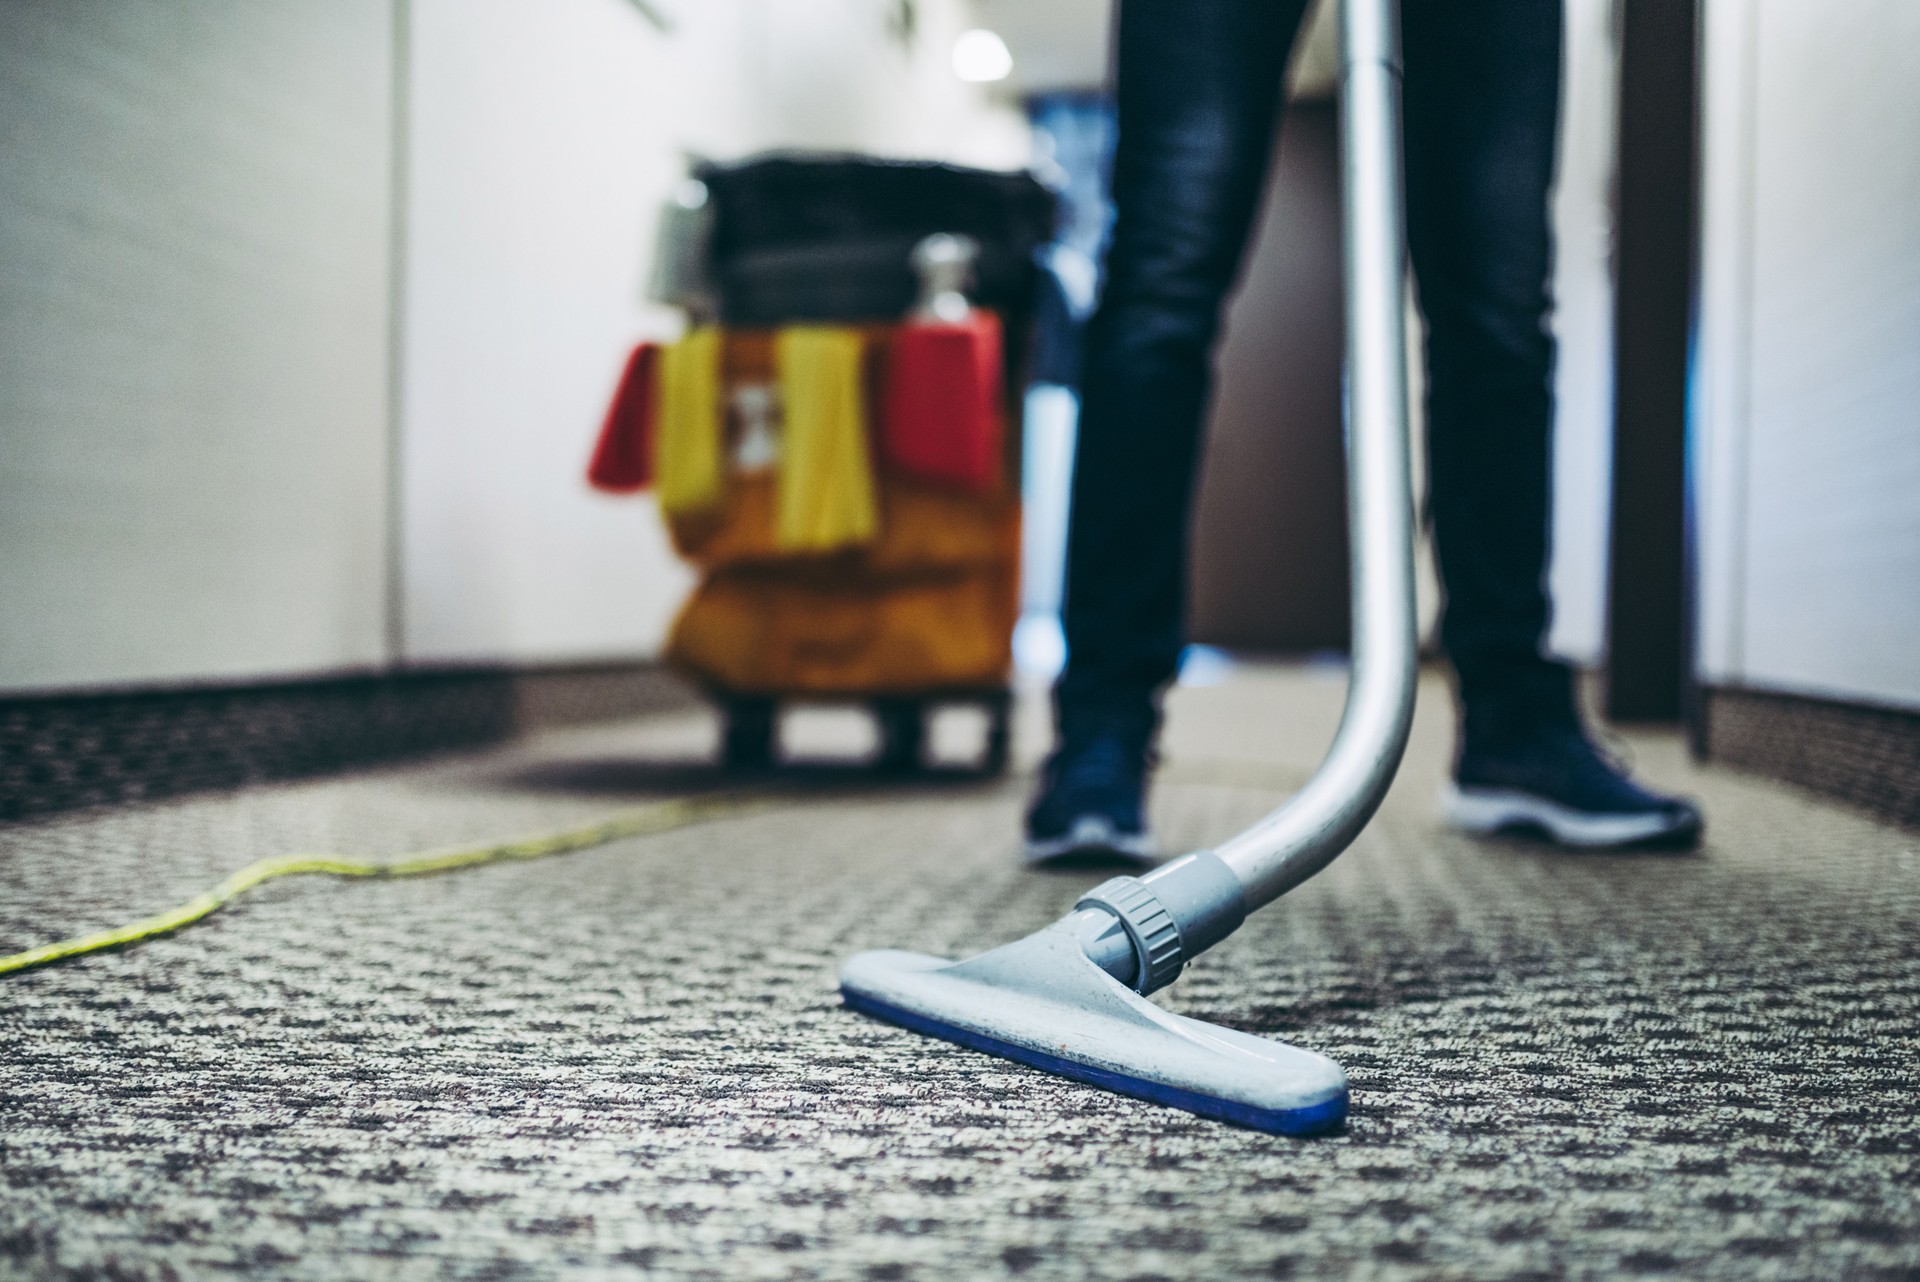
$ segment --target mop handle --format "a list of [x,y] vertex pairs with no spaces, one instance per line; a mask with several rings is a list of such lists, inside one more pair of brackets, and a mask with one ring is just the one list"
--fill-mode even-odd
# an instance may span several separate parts
[[1350,684],[1340,727],[1328,755],[1307,786],[1283,806],[1212,852],[1239,878],[1247,912],[1267,903],[1323,869],[1356,838],[1383,799],[1400,762],[1410,730],[1416,679],[1416,631],[1412,559],[1413,511],[1410,482],[1404,279],[1404,241],[1396,0],[1342,0],[1341,110],[1346,337],[1345,402],[1352,624]]

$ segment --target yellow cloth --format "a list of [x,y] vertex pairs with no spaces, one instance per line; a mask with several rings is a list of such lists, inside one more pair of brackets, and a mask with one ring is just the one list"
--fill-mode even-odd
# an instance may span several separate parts
[[694,329],[678,342],[663,348],[659,373],[659,410],[655,442],[655,473],[658,501],[666,513],[681,513],[716,508],[724,499],[724,423],[721,382],[723,349],[721,330],[711,326]]
[[778,547],[792,552],[821,552],[869,542],[877,535],[879,522],[867,428],[863,371],[864,338],[858,330],[831,327],[799,326],[783,329],[775,339],[775,363],[782,394],[784,423],[776,508],[775,537]]

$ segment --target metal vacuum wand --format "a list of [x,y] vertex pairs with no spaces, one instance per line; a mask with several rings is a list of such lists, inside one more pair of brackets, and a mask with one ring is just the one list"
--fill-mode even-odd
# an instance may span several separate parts
[[1307,786],[1282,807],[1214,850],[1186,856],[1138,878],[1117,878],[1090,892],[1081,905],[1117,918],[1130,948],[1123,950],[1102,918],[1083,918],[1090,957],[1142,993],[1169,983],[1185,961],[1229,934],[1245,916],[1320,871],[1349,845],[1374,813],[1398,768],[1411,725],[1416,673],[1416,632],[1412,558],[1413,526],[1408,437],[1399,86],[1395,7],[1391,0],[1347,0],[1342,9],[1341,105],[1346,314],[1346,444],[1351,545],[1352,641],[1350,687],[1340,727],[1330,752]]
[[1352,674],[1341,724],[1329,753],[1310,782],[1284,806],[1214,850],[1191,853],[1138,877],[1116,877],[1085,894],[1066,918],[1039,933],[959,963],[893,950],[856,955],[842,968],[841,988],[847,1004],[900,1025],[1110,1089],[1269,1131],[1304,1134],[1339,1126],[1348,1106],[1344,1074],[1332,1061],[1308,1051],[1170,1014],[1143,998],[1176,978],[1185,962],[1232,933],[1248,914],[1320,871],[1353,841],[1378,807],[1403,756],[1413,712],[1416,650],[1407,400],[1398,45],[1395,0],[1343,0],[1341,85],[1346,325],[1345,413],[1352,565]]

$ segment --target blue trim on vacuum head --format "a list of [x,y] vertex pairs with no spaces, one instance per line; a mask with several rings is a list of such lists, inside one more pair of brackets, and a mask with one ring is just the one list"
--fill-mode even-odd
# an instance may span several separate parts
[[1100,1088],[1259,1131],[1292,1136],[1315,1136],[1339,1129],[1347,1117],[1349,1100],[1346,1089],[1325,1102],[1297,1109],[1264,1109],[1188,1090],[1106,1071],[954,1026],[862,995],[842,986],[841,994],[847,1007],[908,1029],[1030,1066]]

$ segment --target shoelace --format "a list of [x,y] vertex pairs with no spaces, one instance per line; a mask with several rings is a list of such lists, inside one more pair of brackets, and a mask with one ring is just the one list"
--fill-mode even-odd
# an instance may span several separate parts
[[1579,733],[1599,760],[1617,773],[1630,778],[1633,774],[1635,765],[1630,745],[1622,736],[1603,725],[1582,726]]

